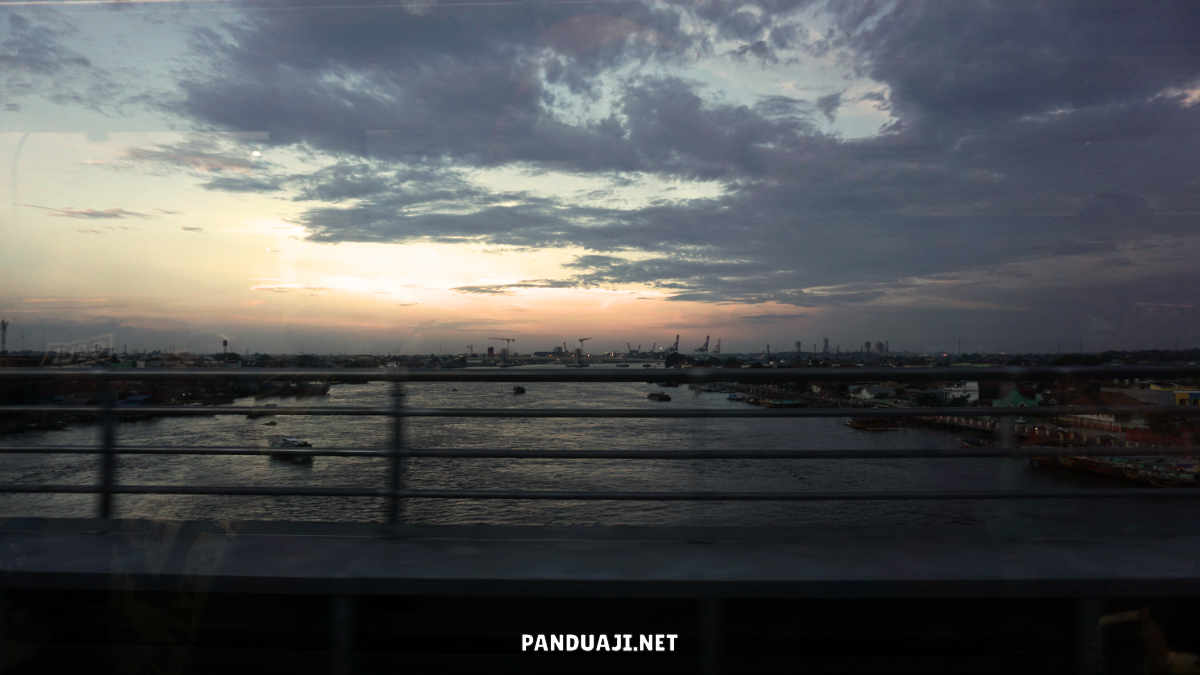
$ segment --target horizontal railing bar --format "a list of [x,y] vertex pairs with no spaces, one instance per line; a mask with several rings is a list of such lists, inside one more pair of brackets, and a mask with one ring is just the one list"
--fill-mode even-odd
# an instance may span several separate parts
[[[149,495],[291,496],[298,497],[389,497],[428,499],[605,501],[822,501],[961,500],[1046,499],[1105,499],[1116,498],[1187,499],[1200,498],[1200,488],[1149,488],[1050,490],[979,490],[957,491],[911,490],[876,491],[739,492],[703,491],[680,492],[636,491],[606,491],[584,492],[562,490],[544,491],[454,489],[420,489],[395,491],[348,487],[194,486],[190,485],[127,485],[114,487],[114,494]],[[79,485],[50,485],[46,486],[0,485],[0,493],[35,494],[39,493],[92,494],[100,492],[98,487]]]
[[[404,449],[399,456],[418,458],[518,459],[629,459],[642,460],[772,459],[986,458],[991,457],[1145,457],[1200,456],[1200,447],[1127,448],[1111,447],[1046,447],[1027,446],[1012,448],[999,447],[880,449],[850,449],[676,450],[554,450],[491,448]],[[226,447],[117,446],[114,453],[122,455],[264,456],[285,453],[317,457],[390,457],[394,452],[385,448],[300,448]],[[90,455],[103,454],[105,449],[93,446],[0,446],[0,454],[45,454]]]
[[326,379],[344,382],[389,381],[424,382],[634,382],[646,380],[688,382],[738,381],[749,383],[766,383],[800,379],[823,380],[907,380],[924,379],[947,380],[1013,380],[1061,377],[1146,377],[1167,379],[1200,376],[1200,366],[1122,366],[952,367],[915,368],[872,367],[796,368],[658,368],[648,371],[644,369],[571,368],[357,369],[270,369],[248,368],[166,369],[0,368],[0,380],[87,378],[114,380],[170,379],[181,378],[264,380],[303,380]]
[[[1046,407],[1015,407],[827,408],[670,408],[405,408],[400,416],[413,417],[509,418],[819,418],[839,417],[904,418],[945,416],[956,417],[1051,417],[1090,414],[1200,416],[1200,407],[1174,406],[1050,406]],[[183,416],[242,415],[253,413],[287,416],[394,416],[394,409],[385,407],[332,406],[258,407],[216,406],[131,406],[112,408],[113,414],[120,416],[153,416],[160,415]],[[106,408],[96,406],[11,405],[0,407],[0,414],[61,413],[100,415]]]

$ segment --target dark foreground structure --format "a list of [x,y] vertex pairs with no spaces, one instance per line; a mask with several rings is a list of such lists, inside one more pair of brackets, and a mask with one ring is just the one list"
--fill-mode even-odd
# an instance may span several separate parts
[[[173,486],[124,485],[118,478],[117,454],[267,454],[264,448],[137,448],[116,445],[114,417],[127,412],[111,405],[70,411],[103,416],[102,447],[0,448],[5,453],[54,451],[99,457],[100,485],[2,485],[4,493],[96,493],[97,517],[74,519],[21,518],[0,522],[0,667],[6,672],[210,673],[219,671],[308,673],[487,672],[767,673],[798,672],[1094,673],[1167,672],[1200,645],[1200,527],[1181,522],[1177,535],[1000,539],[986,533],[895,538],[777,529],[672,528],[418,527],[404,524],[404,503],[412,499],[790,500],[1081,499],[1195,500],[1195,487],[941,493],[887,491],[742,493],[570,492],[406,488],[405,463],[411,457],[512,457],[515,450],[425,450],[406,447],[403,422],[409,416],[480,417],[846,416],[846,411],[810,408],[704,411],[672,410],[486,410],[406,408],[399,394],[392,409],[276,408],[273,414],[394,416],[391,449],[301,449],[315,456],[390,456],[388,489]],[[373,497],[386,504],[383,524],[179,522],[124,521],[111,518],[113,495],[160,493]],[[335,373],[339,380],[456,381],[638,380],[642,373],[482,370],[478,371]],[[528,635],[592,635],[675,635],[673,652],[538,652],[522,647]],[[764,382],[879,378],[952,379],[966,374],[947,370],[846,371],[741,371],[737,378]],[[1098,377],[1195,374],[1199,369],[970,369],[970,378]],[[557,451],[553,457],[737,458],[814,456],[801,451],[725,452],[656,450],[643,452]],[[960,451],[886,451],[875,456],[1023,456],[1029,448],[965,448]],[[1006,417],[1063,415],[1062,409],[957,408],[954,413]],[[730,379],[720,371],[684,370],[655,378],[700,382]],[[855,409],[857,417],[944,414],[927,409]],[[55,378],[63,371],[10,371],[3,378]],[[261,378],[319,378],[310,371],[266,371]],[[822,451],[821,457],[863,457],[862,451]],[[39,406],[8,406],[9,412],[38,413]],[[1155,454],[1181,454],[1192,450],[1155,448]],[[201,379],[222,374],[199,371],[184,374]],[[143,375],[179,378],[179,370]],[[521,458],[550,455],[522,450]]]

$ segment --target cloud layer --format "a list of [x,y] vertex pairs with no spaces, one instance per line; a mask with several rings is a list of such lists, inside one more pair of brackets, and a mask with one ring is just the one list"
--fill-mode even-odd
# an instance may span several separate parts
[[[1166,3],[1151,11],[1126,2],[854,2],[712,0],[706,2],[538,3],[379,5],[346,10],[312,2],[246,8],[222,24],[194,28],[191,60],[176,70],[177,94],[155,105],[196,130],[258,134],[261,146],[306,153],[320,168],[302,171],[213,147],[189,145],[134,148],[126,160],[202,176],[203,189],[291,200],[303,209],[299,220],[313,242],[470,242],[518,247],[587,249],[556,277],[459,286],[464,294],[514,294],[522,289],[634,287],[657,290],[670,300],[739,305],[780,304],[784,309],[748,308],[752,321],[806,321],[814,308],[852,323],[865,316],[977,317],[966,321],[1016,336],[1033,328],[1053,334],[1087,322],[1134,332],[1133,308],[1175,306],[1200,277],[1177,252],[1190,247],[1200,213],[1200,41],[1200,12],[1189,2]],[[30,76],[50,76],[91,66],[56,34],[13,14],[0,57]],[[551,184],[581,177],[608,185],[596,195],[653,179],[681,186],[680,195],[647,195],[634,206],[578,198]],[[849,139],[838,126],[863,117],[883,121],[877,134]],[[143,215],[121,210],[65,209],[57,214],[90,218]],[[485,172],[520,171],[524,181],[507,185],[478,178]],[[815,87],[803,79],[817,71],[840,74]],[[720,195],[697,195],[701,183],[719,183]],[[1058,279],[1031,271],[1058,268]]]

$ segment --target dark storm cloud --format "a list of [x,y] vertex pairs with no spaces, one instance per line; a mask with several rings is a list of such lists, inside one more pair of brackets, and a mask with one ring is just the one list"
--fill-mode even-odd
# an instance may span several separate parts
[[763,313],[759,314],[745,315],[738,317],[741,321],[764,322],[785,321],[807,317],[808,315],[800,313]]
[[55,208],[31,204],[23,204],[25,206],[48,211],[55,216],[81,219],[102,220],[133,218],[145,218],[150,216],[144,213],[119,208],[97,209]]
[[784,96],[776,95],[761,98],[754,106],[754,111],[758,114],[768,118],[773,117],[796,116],[807,117],[812,107],[806,100]]
[[[561,209],[546,200],[524,199],[518,205],[508,205],[513,196],[496,195],[475,191],[466,194],[452,189],[439,193],[403,193],[349,207],[323,207],[306,210],[301,222],[310,230],[310,239],[317,241],[354,241],[397,242],[420,240],[443,242],[478,241],[503,245],[540,247],[565,245],[579,228],[572,223],[569,216],[582,210]],[[471,199],[482,205],[470,213],[431,213],[409,210],[435,200],[453,200],[459,198]]]
[[[422,15],[399,9],[352,12],[321,10],[252,14],[225,34],[200,32],[197,46],[212,58],[183,77],[183,96],[170,107],[200,123],[228,130],[268,131],[272,143],[295,143],[337,155],[337,164],[310,175],[284,177],[293,198],[337,203],[307,210],[301,219],[315,241],[475,241],[523,247],[578,246],[595,252],[568,265],[562,282],[582,286],[644,284],[671,291],[676,299],[833,307],[881,301],[914,276],[939,277],[1017,261],[1085,254],[1114,260],[1133,242],[1196,232],[1200,187],[1192,167],[1200,151],[1200,110],[1192,93],[1200,73],[1200,14],[1190,2],[1168,3],[1151,10],[1100,2],[826,3],[832,27],[813,40],[795,12],[815,6],[810,2],[738,2],[675,3],[656,11],[634,3],[581,7],[525,3],[468,13],[434,5]],[[672,65],[711,50],[714,39],[744,46],[746,54],[845,54],[880,86],[866,93],[835,92],[811,101],[776,95],[745,105],[720,101],[703,84],[669,75]],[[656,201],[632,210],[583,206],[528,194],[486,190],[464,178],[463,168],[508,166],[606,176],[614,187],[635,183],[640,172],[671,178],[720,181],[725,191],[715,198]],[[817,132],[812,115],[838,120],[867,105],[893,115],[879,136],[850,140]],[[1009,294],[984,288],[964,306],[1026,306],[1029,292],[1048,304],[1074,297],[1065,290],[1024,288]],[[584,122],[562,114],[563,90],[592,103],[604,88],[616,107]],[[668,74],[615,76],[613,67],[651,61]],[[849,283],[848,292],[815,295],[804,288]],[[504,293],[519,286],[474,286],[460,292]],[[1103,282],[1100,268],[1079,286]]]
[[45,8],[39,8],[23,13],[0,9],[0,100],[4,100],[7,111],[20,111],[21,105],[12,101],[30,96],[39,96],[60,105],[75,105],[110,114],[121,110],[124,105],[135,102],[137,95],[131,93],[131,86],[118,84],[111,74],[71,46],[78,33],[76,26],[64,14]]
[[539,280],[529,280],[508,284],[482,285],[471,285],[455,287],[450,290],[462,293],[485,295],[510,295],[514,289],[537,288],[575,288],[579,285],[576,281],[569,279],[543,279]]
[[616,64],[642,59],[674,59],[692,49],[691,38],[681,30],[678,11],[650,9],[638,3],[608,3],[600,14],[590,7],[561,4],[509,3],[466,8],[434,4],[419,14],[400,8],[342,10],[331,8],[252,14],[246,23],[229,27],[227,36],[204,30],[197,34],[197,48],[213,56],[210,70],[191,70],[182,81],[184,95],[171,109],[209,123],[232,129],[268,130],[274,143],[305,142],[332,153],[376,156],[418,162],[447,157],[474,164],[532,161],[582,168],[603,167],[632,168],[632,158],[614,151],[614,125],[566,126],[545,115],[542,107],[550,95],[540,74],[543,67],[554,80],[583,81]]
[[[816,132],[809,121],[798,117],[768,118],[745,106],[723,105],[706,105],[692,85],[678,78],[661,78],[634,83],[625,94],[622,110],[628,119],[629,142],[640,151],[645,166],[657,172],[699,179],[730,179],[765,174],[771,169],[775,159],[788,151],[802,148]],[[777,99],[770,104],[778,108],[781,101]]]
[[7,31],[0,45],[0,66],[10,75],[21,73],[40,75],[56,75],[72,68],[90,68],[92,64],[90,60],[62,44],[61,38],[71,31],[63,26],[56,27],[34,22],[22,15],[14,12],[7,15]]
[[1027,113],[1043,113],[1059,107],[1077,108],[1143,99],[1169,87],[1195,83],[1200,47],[1194,37],[1200,26],[1200,14],[1192,2],[1166,2],[1150,10],[1135,3],[1106,0],[1066,0],[1051,2],[1020,1],[982,4],[973,2],[831,3],[851,46],[861,56],[874,79],[890,84],[893,99],[908,113],[956,126],[1005,119]]
[[744,41],[758,39],[767,34],[775,35],[779,30],[776,42],[787,43],[795,35],[795,24],[791,17],[794,12],[816,4],[813,0],[761,0],[757,2],[743,2],[739,0],[705,0],[699,3],[688,0],[672,0],[672,4],[688,7],[711,30],[720,38]]
[[124,158],[136,162],[161,165],[167,167],[184,168],[199,172],[228,172],[246,173],[266,168],[267,164],[223,148],[219,142],[211,140],[197,140],[176,144],[163,144],[147,148],[130,148]]
[[838,109],[842,103],[842,93],[838,92],[817,98],[816,106],[826,117],[831,122],[835,119]]
[[777,60],[771,49],[765,40],[761,40],[742,45],[731,53],[738,57],[754,56],[764,61],[773,61]]
[[250,177],[222,176],[211,180],[201,185],[204,189],[234,192],[275,192],[283,189],[280,181],[269,179],[262,179]]

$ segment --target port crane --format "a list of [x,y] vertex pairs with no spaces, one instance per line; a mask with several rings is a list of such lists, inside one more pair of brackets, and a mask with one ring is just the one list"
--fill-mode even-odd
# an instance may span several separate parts
[[713,354],[720,354],[721,352],[721,340],[719,337],[715,347],[712,351]]
[[583,343],[588,340],[593,339],[590,337],[578,338],[579,346],[576,351],[576,356],[577,362],[582,362],[583,352]]
[[696,352],[706,353],[709,349],[710,336],[706,336],[706,339],[703,345],[695,349]]
[[472,343],[471,345],[467,345],[467,352],[468,356],[474,356],[475,354],[474,350],[474,346]]
[[677,333],[673,346],[670,349],[671,352],[676,353],[678,352],[679,342],[680,337]]
[[502,353],[504,359],[507,360],[509,352],[509,346],[511,343],[516,341],[516,338],[496,337],[490,337],[489,340],[500,341],[505,341],[505,346]]

